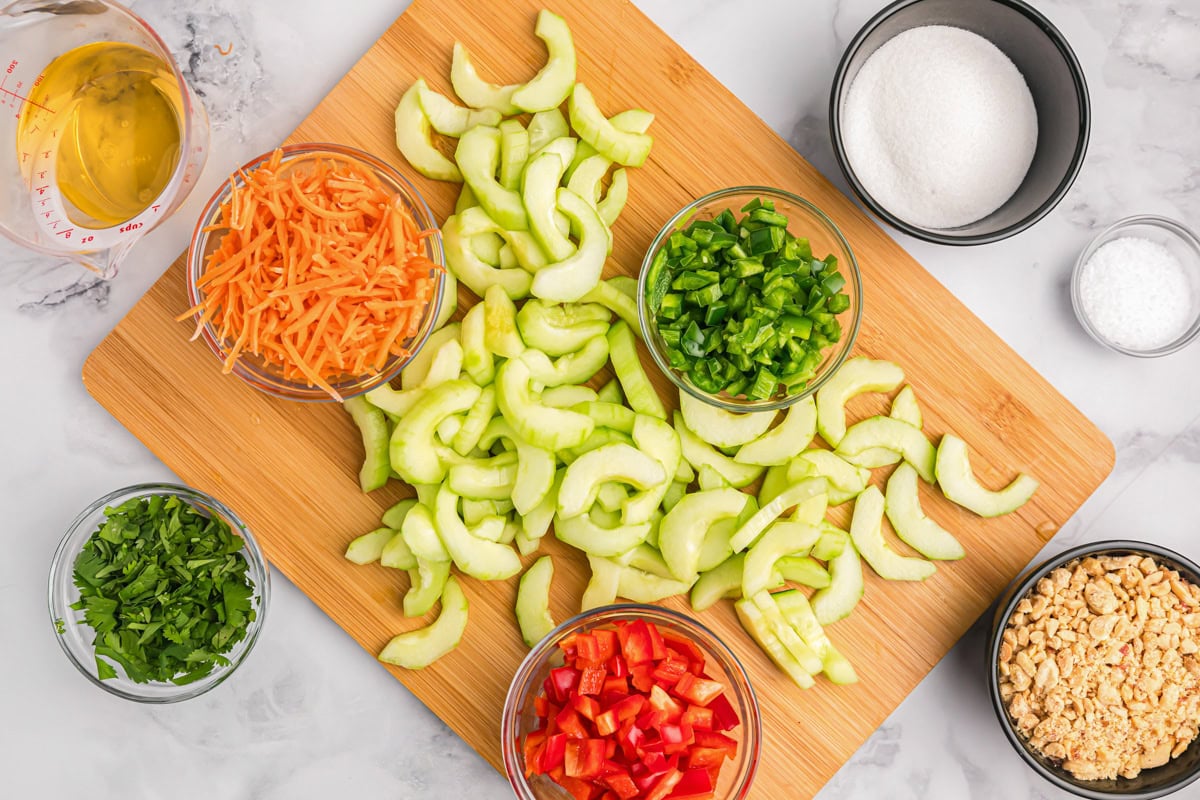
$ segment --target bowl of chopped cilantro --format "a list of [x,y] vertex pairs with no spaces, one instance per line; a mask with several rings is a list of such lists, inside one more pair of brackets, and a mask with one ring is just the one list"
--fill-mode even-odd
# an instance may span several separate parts
[[735,412],[769,411],[783,408],[813,393],[836,372],[853,348],[862,315],[862,286],[858,266],[847,240],[826,214],[805,199],[778,189],[752,186],[719,190],[693,201],[668,220],[644,258],[636,297],[643,338],[659,368],[683,391],[716,407]]
[[180,485],[143,484],[114,491],[90,504],[72,523],[54,555],[49,577],[49,609],[60,645],[76,668],[96,685],[120,697],[147,703],[171,703],[199,696],[224,681],[249,655],[261,629],[269,598],[269,575],[263,555],[249,530],[229,508],[208,495]]

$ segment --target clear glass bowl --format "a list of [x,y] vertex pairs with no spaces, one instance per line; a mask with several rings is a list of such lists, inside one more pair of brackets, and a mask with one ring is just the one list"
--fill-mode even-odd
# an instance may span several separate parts
[[615,622],[642,619],[692,642],[706,655],[706,674],[729,687],[731,701],[741,720],[739,728],[725,733],[739,742],[738,755],[722,769],[713,800],[745,800],[758,766],[762,736],[759,706],[746,672],[732,651],[707,628],[686,615],[659,606],[636,604],[617,604],[587,611],[559,625],[531,650],[518,668],[506,697],[501,724],[501,750],[506,773],[517,800],[572,800],[570,793],[543,774],[525,778],[523,738],[539,726],[533,703],[551,669],[563,664],[563,655],[557,644],[568,635],[611,625]]
[[[200,696],[226,680],[249,655],[261,631],[269,605],[270,583],[268,567],[258,544],[245,524],[227,507],[212,497],[191,488],[169,484],[141,484],[117,490],[94,501],[72,522],[54,554],[48,581],[50,620],[57,632],[58,642],[73,665],[94,684],[116,696],[140,702],[159,704],[176,702]],[[155,495],[176,496],[204,514],[221,519],[245,542],[241,552],[248,564],[247,575],[254,585],[251,600],[257,617],[249,624],[245,638],[224,655],[230,660],[229,665],[216,668],[205,678],[186,685],[158,682],[137,683],[127,678],[120,665],[114,664],[118,677],[102,680],[97,676],[92,628],[83,621],[83,613],[69,607],[79,599],[79,592],[73,581],[74,564],[85,544],[106,519],[106,509],[133,499],[150,497]]]
[[[720,190],[701,197],[684,207],[667,222],[653,241],[643,260],[637,288],[637,307],[643,338],[657,366],[679,389],[708,404],[733,412],[757,412],[781,409],[811,395],[833,375],[852,351],[860,326],[862,314],[862,282],[857,262],[848,242],[830,218],[807,200],[785,191],[768,187],[746,186]],[[697,220],[711,220],[727,208],[738,214],[740,209],[756,197],[774,201],[777,211],[788,217],[788,231],[797,237],[809,239],[814,257],[823,258],[830,253],[837,258],[839,270],[846,280],[843,290],[850,299],[849,308],[836,316],[842,328],[841,340],[826,350],[815,375],[802,390],[788,394],[780,393],[762,400],[751,400],[743,396],[734,397],[726,393],[712,394],[696,386],[687,375],[670,366],[666,353],[666,345],[658,330],[657,321],[647,307],[646,293],[650,285],[650,267],[672,233]]]
[[[369,168],[388,190],[400,196],[421,231],[438,229],[431,210],[413,185],[389,164],[361,150],[332,143],[292,144],[283,148],[282,166],[315,156],[339,162],[356,162]],[[440,310],[445,278],[445,258],[440,232],[423,237],[425,255],[439,268],[431,270],[431,277],[438,282],[432,300],[425,308],[418,333],[406,342],[407,356],[392,356],[378,373],[363,375],[347,375],[329,383],[344,398],[349,398],[391,381],[418,352],[434,329]],[[189,307],[195,307],[203,300],[203,292],[196,284],[204,273],[208,256],[217,249],[226,229],[205,230],[219,221],[221,204],[231,195],[235,183],[242,185],[241,174],[250,172],[270,160],[274,150],[249,161],[218,189],[201,213],[190,243],[186,263],[186,284]],[[243,353],[233,365],[233,374],[260,391],[288,400],[316,402],[332,402],[334,398],[318,387],[283,378],[278,367],[268,364],[248,353]],[[226,361],[231,343],[220,339],[211,323],[205,323],[200,335],[220,362]]]
[[[1070,292],[1073,310],[1080,324],[1088,335],[1104,347],[1126,355],[1149,358],[1163,356],[1178,351],[1195,340],[1200,331],[1200,238],[1183,224],[1164,217],[1152,215],[1139,215],[1119,220],[1098,234],[1081,253],[1072,271]],[[1176,257],[1187,272],[1191,293],[1192,322],[1182,335],[1166,345],[1148,350],[1133,349],[1110,340],[1101,333],[1087,316],[1081,296],[1081,275],[1084,266],[1100,247],[1122,237],[1134,237],[1146,239],[1162,245]]]

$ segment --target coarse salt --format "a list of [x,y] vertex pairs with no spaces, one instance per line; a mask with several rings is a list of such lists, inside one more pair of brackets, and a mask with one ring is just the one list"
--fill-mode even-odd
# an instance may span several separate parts
[[884,208],[911,225],[937,229],[961,227],[980,220],[1002,206],[1018,189],[1032,162],[1037,144],[1037,115],[1030,90],[1018,69],[1002,51],[984,37],[959,28],[936,25],[908,29],[889,40],[867,59],[848,90],[843,111],[842,140],[849,163],[865,190]]
[[1185,333],[1195,317],[1193,302],[1194,288],[1184,265],[1167,247],[1150,239],[1129,236],[1115,239],[1102,245],[1086,261],[1079,274],[1078,295],[1085,316],[1100,335],[1112,343],[1128,349],[1143,351],[1156,349],[1172,343]]

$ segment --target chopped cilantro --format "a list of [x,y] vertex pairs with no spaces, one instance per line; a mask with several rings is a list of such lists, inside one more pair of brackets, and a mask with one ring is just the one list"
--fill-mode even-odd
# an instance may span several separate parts
[[208,517],[176,496],[157,495],[128,501],[105,512],[106,520],[93,534],[75,561],[74,580],[81,597],[71,608],[83,611],[84,622],[93,628],[98,678],[116,678],[115,662],[133,682],[167,681],[182,685],[208,676],[215,667],[229,664],[226,654],[245,637],[249,624],[256,618],[247,561],[241,552],[243,541],[221,520]]
[[65,621],[61,618],[56,618],[54,621],[55,628],[57,633],[61,635],[65,634],[66,630]]

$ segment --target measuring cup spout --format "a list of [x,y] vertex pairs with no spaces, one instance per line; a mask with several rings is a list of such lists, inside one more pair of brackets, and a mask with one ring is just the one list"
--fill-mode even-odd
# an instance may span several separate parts
[[106,250],[71,254],[70,258],[96,274],[106,280],[112,279],[118,274],[119,268],[138,239],[132,238],[121,242]]

